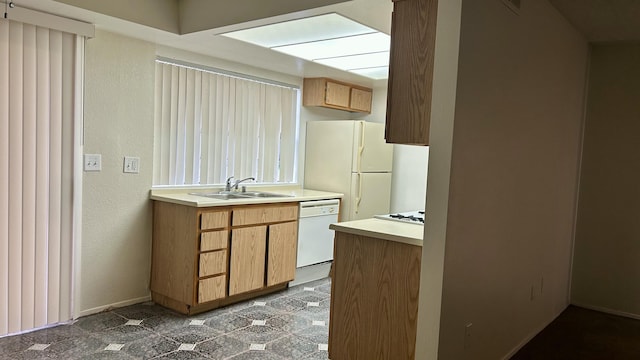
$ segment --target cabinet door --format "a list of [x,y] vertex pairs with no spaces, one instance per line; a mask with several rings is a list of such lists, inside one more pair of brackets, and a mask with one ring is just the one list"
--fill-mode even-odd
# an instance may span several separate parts
[[352,88],[351,91],[350,108],[357,111],[369,113],[371,112],[372,98],[372,92],[356,88]]
[[348,108],[350,104],[350,87],[346,85],[341,84],[328,81],[326,83],[326,89],[325,100],[326,104]]
[[264,287],[265,273],[266,239],[267,225],[235,229],[232,230],[231,238],[229,288],[229,294],[230,296],[258,289]]
[[430,121],[434,56],[437,7],[438,0],[404,0],[394,2],[394,8],[392,20],[390,59],[387,101],[386,132],[386,141],[390,143],[421,145],[428,145]]
[[297,235],[298,225],[297,221],[271,225],[269,226],[268,245],[268,255],[267,286],[275,285],[293,280],[295,276],[297,249]]

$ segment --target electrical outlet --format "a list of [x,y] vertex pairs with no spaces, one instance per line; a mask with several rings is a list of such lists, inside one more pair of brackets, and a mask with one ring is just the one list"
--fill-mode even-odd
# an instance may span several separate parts
[[138,157],[133,157],[125,156],[124,159],[123,172],[126,173],[139,173],[140,162],[140,158]]
[[84,171],[90,172],[89,171],[95,172],[96,171],[101,171],[101,154],[84,154]]
[[472,327],[473,323],[469,323],[465,325],[464,340],[464,348],[465,350],[470,348],[471,347]]

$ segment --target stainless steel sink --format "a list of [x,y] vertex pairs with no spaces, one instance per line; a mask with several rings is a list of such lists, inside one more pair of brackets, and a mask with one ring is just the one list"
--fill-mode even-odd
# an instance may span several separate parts
[[267,198],[286,197],[291,197],[291,195],[273,193],[265,192],[240,192],[239,195],[258,198]]
[[223,200],[236,199],[261,198],[291,197],[291,195],[278,194],[274,193],[264,192],[258,192],[254,191],[248,192],[240,192],[218,191],[220,192],[208,193],[203,193],[193,192],[188,194]]

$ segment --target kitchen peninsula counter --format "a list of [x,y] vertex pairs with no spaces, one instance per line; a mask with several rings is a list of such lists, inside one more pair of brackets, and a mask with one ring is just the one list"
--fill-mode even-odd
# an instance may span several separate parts
[[408,223],[371,218],[367,219],[331,224],[330,229],[344,233],[385,240],[403,243],[422,247],[424,227],[421,225],[412,224]]
[[374,218],[333,224],[329,226],[336,232],[335,239],[329,330],[329,357],[333,360],[405,359],[415,359],[415,347],[422,247],[423,226]]

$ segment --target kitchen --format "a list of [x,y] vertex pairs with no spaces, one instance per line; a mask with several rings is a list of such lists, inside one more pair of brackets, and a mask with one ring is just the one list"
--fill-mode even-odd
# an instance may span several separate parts
[[[442,351],[454,355],[461,347],[457,335],[473,317],[476,337],[471,347],[484,354],[501,354],[539,330],[568,302],[568,286],[565,281],[571,250],[566,223],[572,223],[572,201],[556,196],[573,192],[572,181],[573,155],[559,159],[556,153],[573,154],[569,149],[574,143],[574,123],[563,132],[572,142],[563,147],[541,126],[528,125],[527,131],[536,135],[529,137],[499,121],[522,116],[522,110],[535,116],[541,97],[545,104],[555,104],[543,117],[558,120],[579,118],[581,90],[580,81],[584,75],[584,58],[585,42],[549,4],[529,2],[529,10],[521,12],[521,18],[546,27],[553,21],[550,33],[529,31],[515,25],[515,18],[504,12],[501,2],[485,1],[486,8],[470,6],[459,19],[460,2],[441,3],[440,16],[450,20],[439,22],[456,39],[455,27],[463,23],[466,35],[474,33],[476,43],[493,45],[492,52],[505,55],[494,67],[495,58],[468,42],[460,50],[461,68],[458,105],[439,91],[435,92],[441,112],[450,111],[443,119],[452,119],[454,110],[458,119],[510,105],[492,119],[495,126],[509,131],[507,136],[499,137],[471,122],[456,122],[457,147],[467,142],[471,148],[456,148],[454,165],[445,149],[451,150],[452,125],[437,117],[432,129],[436,135],[434,147],[441,146],[442,152],[431,154],[429,164],[432,174],[446,174],[455,171],[451,209],[447,210],[449,178],[429,177],[429,187],[440,190],[429,194],[434,226],[427,238],[447,238],[447,248],[462,260],[446,259],[447,264],[459,266],[445,277],[445,295],[428,294],[437,304],[442,299],[443,329],[430,323],[422,329],[427,347],[440,334]],[[147,300],[151,218],[147,192],[151,185],[152,139],[139,136],[153,133],[153,69],[149,64],[157,57],[154,44],[99,30],[97,38],[87,42],[85,110],[85,153],[102,153],[104,169],[101,175],[87,174],[84,179],[83,200],[83,242],[81,248],[77,311],[82,315],[110,305],[119,306]],[[561,98],[570,97],[571,105],[566,110],[544,94],[545,85],[525,86],[518,82],[507,82],[509,91],[499,94],[488,92],[480,85],[494,78],[505,80],[514,78],[503,73],[513,59],[521,61],[518,81],[534,81],[527,73],[558,86],[554,93]],[[434,242],[425,254],[430,260],[422,262],[431,268],[421,285],[442,290],[443,276],[436,263],[443,264],[444,243]],[[551,225],[544,230],[545,243],[534,237],[522,236],[518,230],[494,223],[489,214],[499,214],[505,223],[535,229],[542,219]],[[548,215],[530,209],[519,218],[506,206],[510,201],[505,191],[518,199],[540,205],[537,209],[548,208]],[[544,289],[556,289],[546,293],[534,303],[529,300],[529,286],[519,287],[520,282],[533,282],[541,271],[546,272]],[[140,176],[123,176],[120,161],[125,154],[139,156],[142,161]],[[458,241],[449,236],[441,224],[446,223],[448,211],[454,211],[450,218],[474,225],[468,228],[457,227]],[[436,63],[445,65],[448,56],[458,57],[458,47],[439,44]],[[543,160],[566,165],[567,173],[560,166],[551,173],[536,171],[529,173],[523,169],[523,163],[546,170]],[[566,55],[570,48],[579,55],[570,55],[559,72],[547,52]],[[489,137],[493,146],[486,152],[473,151],[473,145],[485,144],[475,133]],[[551,143],[557,151],[537,153],[524,151],[537,148],[541,140]],[[493,313],[506,318],[517,316],[519,320],[515,326],[487,318]],[[520,140],[518,157],[509,156],[508,137]],[[548,195],[540,185],[561,183],[564,191]],[[530,189],[527,195],[515,191],[517,185],[507,180],[514,176]],[[509,34],[536,39],[531,50]],[[526,59],[541,57],[542,51],[547,68],[541,70]],[[542,256],[547,253],[558,254],[540,264],[533,261],[530,252]],[[496,174],[496,178],[487,178],[473,171],[486,166]],[[207,63],[212,61],[196,54],[184,54],[188,61]],[[311,115],[318,118],[341,118],[331,110]],[[495,23],[517,30],[512,32],[491,32]],[[509,243],[505,233],[519,234],[517,243]],[[548,74],[573,73],[572,85],[563,77]],[[492,36],[514,46],[508,52]],[[439,319],[441,308],[436,306],[428,312]],[[169,47],[156,52],[169,56],[176,51]],[[536,100],[512,97],[524,91]],[[434,83],[446,87],[441,76],[437,73]],[[450,68],[446,76],[455,78],[458,70]],[[505,229],[504,233],[488,233],[489,228]],[[509,276],[499,270],[505,265],[511,269]],[[510,171],[504,172],[500,160],[509,164]],[[462,179],[475,180],[477,187],[464,183]],[[212,65],[222,67],[229,62],[221,60]],[[492,333],[501,328],[510,329],[509,333]],[[446,89],[449,95],[457,93],[455,87]],[[495,227],[483,226],[474,216]],[[464,235],[477,241],[459,241]],[[239,72],[248,68],[234,64]],[[474,286],[460,288],[457,284],[470,284]],[[550,121],[545,126],[558,130]],[[487,31],[474,32],[475,26]],[[384,94],[375,87],[374,94]],[[526,301],[521,295],[526,287]],[[483,201],[490,195],[493,202]],[[478,257],[493,260],[483,262]]]

